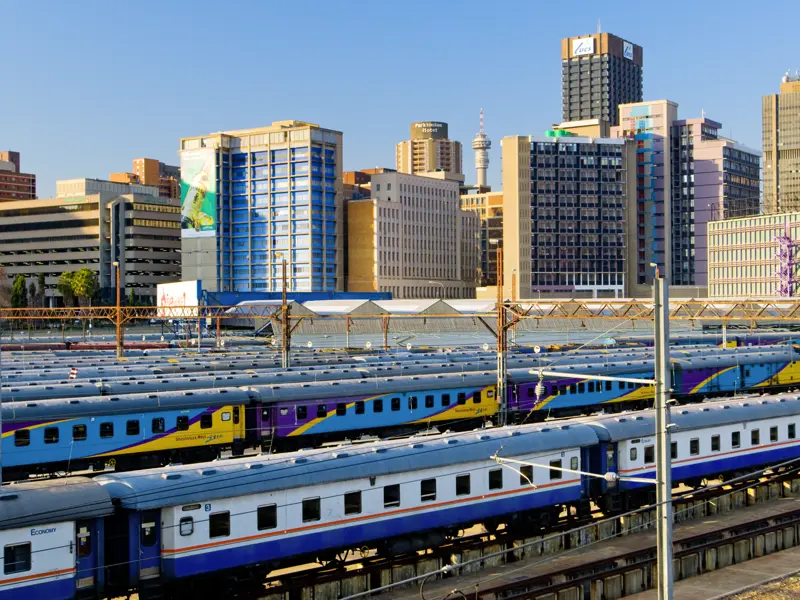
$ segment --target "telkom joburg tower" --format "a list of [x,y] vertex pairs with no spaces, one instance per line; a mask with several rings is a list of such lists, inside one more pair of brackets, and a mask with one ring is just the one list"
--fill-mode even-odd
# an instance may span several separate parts
[[491,142],[484,130],[484,122],[483,111],[481,108],[480,113],[480,128],[478,133],[472,142],[472,146],[475,151],[475,165],[477,173],[477,185],[480,187],[487,187],[487,172],[489,164],[489,154],[488,152],[491,147]]

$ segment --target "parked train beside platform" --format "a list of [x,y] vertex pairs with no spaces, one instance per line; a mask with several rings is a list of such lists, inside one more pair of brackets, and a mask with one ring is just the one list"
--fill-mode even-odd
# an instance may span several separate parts
[[[655,478],[655,414],[647,411],[428,436],[210,462],[54,482],[29,482],[4,486],[0,496],[0,543],[4,548],[4,568],[0,578],[0,600],[26,597],[58,600],[113,597],[137,591],[141,599],[220,596],[231,582],[250,582],[255,589],[265,574],[272,570],[315,560],[326,560],[346,550],[369,548],[389,554],[433,547],[478,522],[491,528],[510,523],[520,535],[532,535],[554,521],[566,506],[584,515],[593,501],[609,514],[652,503],[653,487],[624,477]],[[727,479],[794,460],[800,465],[800,394],[784,394],[707,402],[673,410],[672,460],[674,485],[721,477]],[[493,457],[498,456],[534,464],[505,466]],[[603,476],[591,478],[580,470]]]

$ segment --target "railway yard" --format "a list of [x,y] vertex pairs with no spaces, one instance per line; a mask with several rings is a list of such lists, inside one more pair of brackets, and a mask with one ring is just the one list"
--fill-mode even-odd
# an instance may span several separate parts
[[[481,339],[445,334],[382,346],[379,341],[344,350],[340,339],[321,336],[296,339],[288,369],[274,346],[250,337],[204,338],[200,346],[166,341],[153,331],[127,339],[124,361],[116,357],[113,336],[66,341],[49,334],[2,341],[2,488],[0,492],[0,535],[5,553],[0,598],[171,598],[200,597],[284,600],[374,597],[574,599],[655,598],[655,477],[654,351],[652,338],[639,331],[608,337],[526,333],[507,351],[505,388],[497,387],[497,353]],[[674,533],[673,559],[677,598],[768,598],[797,585],[791,577],[800,533],[800,352],[797,332],[738,329],[727,334],[684,332],[672,336],[670,351]],[[774,579],[760,596],[752,586]]]

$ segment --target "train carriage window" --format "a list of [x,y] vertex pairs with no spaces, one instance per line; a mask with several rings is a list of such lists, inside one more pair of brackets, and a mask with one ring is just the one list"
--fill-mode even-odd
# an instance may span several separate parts
[[700,443],[698,438],[692,438],[694,439],[690,439],[690,456],[694,456],[699,454],[699,451]]
[[384,486],[384,508],[396,507],[400,506],[400,484],[392,484],[394,485]]
[[462,405],[466,404],[466,393],[462,392],[459,392],[457,396],[457,403],[458,405]]
[[563,385],[559,386],[559,394],[561,395],[565,395],[567,392],[567,387],[566,385]]
[[408,399],[408,406],[410,410],[414,410],[418,408],[418,398],[415,396],[410,396]]
[[655,449],[654,445],[649,445],[644,447],[644,460],[645,464],[651,464],[655,463]]
[[375,399],[373,402],[373,412],[375,413],[379,413],[383,411],[383,400],[381,399]]
[[151,547],[156,544],[157,534],[157,525],[159,518],[159,513],[156,511],[148,511],[141,514],[140,543],[141,547]]
[[475,404],[479,404],[481,401],[481,397],[479,392],[472,395],[472,403]]
[[12,574],[31,570],[31,542],[4,546],[4,575]]
[[671,441],[671,459],[675,461],[678,457],[678,443],[673,441],[672,443]]
[[185,431],[189,429],[189,417],[185,415],[181,415],[176,417],[176,429],[179,431]]
[[303,522],[311,522],[320,520],[321,511],[320,498],[310,498],[302,500],[302,518]]
[[741,443],[740,441],[740,437],[741,437],[740,433],[741,432],[735,431],[731,433],[731,444],[732,448],[739,448]]
[[15,446],[28,446],[30,443],[30,431],[27,429],[20,429],[15,432]]
[[503,468],[495,469],[489,471],[488,477],[489,483],[489,489],[492,490],[503,489]]
[[233,418],[234,424],[239,424],[240,422],[240,413],[241,407],[237,406],[233,408]]
[[618,389],[623,390],[624,390],[626,386],[625,382],[619,382],[618,385]]
[[306,419],[307,417],[307,407],[305,406],[297,406],[296,409],[296,415],[297,419],[302,420]]
[[317,407],[316,417],[319,418],[325,418],[327,415],[327,409],[325,404],[318,404]]
[[593,393],[595,390],[595,386],[594,382],[589,382],[588,385],[588,392]]
[[365,405],[364,401],[357,401],[355,404],[355,414],[364,414],[365,412]]
[[530,486],[533,482],[533,467],[529,465],[525,465],[520,467],[520,486]]
[[59,439],[59,431],[58,427],[49,427],[44,429],[44,440],[45,444],[49,444],[58,443]]
[[427,479],[420,482],[420,493],[421,501],[424,502],[432,501],[436,499],[436,479]]
[[577,456],[573,456],[570,460],[570,468],[573,470],[578,470],[579,466],[579,460]]
[[201,429],[208,429],[212,427],[213,423],[213,415],[209,414],[202,414],[200,420],[200,425]]
[[494,390],[492,389],[490,389],[486,391],[486,397],[489,398],[493,398],[494,396]]
[[711,439],[711,450],[712,452],[716,452],[720,451],[721,445],[720,440],[720,436],[718,435],[713,435]]
[[100,423],[100,438],[110,438],[114,436],[114,424],[110,422]]
[[549,472],[549,477],[551,480],[558,479],[563,479],[563,471],[559,470],[562,468],[562,462],[559,458],[559,460],[550,460],[550,467],[556,467],[555,469],[551,468]]
[[585,388],[586,384],[582,382],[578,384],[578,393],[585,393]]
[[164,418],[153,418],[151,424],[152,434],[165,433],[165,422]]
[[400,409],[400,398],[394,397],[392,398],[391,399],[391,404],[390,402],[392,412],[393,411],[399,411]]
[[72,429],[72,437],[73,441],[85,441],[87,438],[87,429],[85,425],[74,425]]
[[629,454],[631,463],[632,462],[636,461],[638,457],[638,449],[635,447],[631,447]]
[[751,445],[755,446],[760,444],[760,430],[758,429],[754,429],[752,430],[751,431]]
[[793,423],[789,424],[788,423],[787,431],[788,439],[795,439],[796,437],[796,425]]
[[778,426],[774,426],[770,428],[770,442],[777,442],[779,438],[778,433]]
[[612,387],[612,382],[608,381],[606,382],[605,383],[605,390],[607,391],[611,391]]
[[[227,422],[231,420],[231,416],[230,412],[224,411],[226,412],[222,412],[221,417],[222,422]],[[280,409],[283,410],[288,410],[286,409]]]
[[344,507],[345,515],[360,514],[362,511],[362,506],[361,491],[355,491],[353,492],[345,493],[344,498]]
[[441,405],[444,406],[449,406],[451,402],[450,395],[448,394],[443,394],[441,398]]
[[456,476],[456,495],[458,496],[469,495],[471,486],[470,485],[470,474],[464,474]]
[[571,394],[575,394],[576,392],[576,386],[577,385],[573,384],[569,386],[569,393]]
[[140,431],[140,427],[139,420],[128,420],[126,423],[126,435],[139,435]]
[[259,531],[264,530],[277,528],[277,508],[276,504],[271,504],[257,507],[257,527]]
[[230,534],[230,514],[229,510],[224,512],[214,513],[209,516],[209,538],[224,537],[228,537]]
[[188,536],[193,534],[194,530],[194,523],[192,517],[184,517],[180,519],[179,526],[179,532],[181,536]]
[[336,415],[339,416],[346,416],[347,410],[347,405],[344,403],[337,403],[336,408]]
[[76,524],[77,530],[77,556],[80,558],[84,558],[90,556],[92,551],[92,539],[88,523],[84,521]]
[[425,407],[428,408],[434,408],[434,396],[430,395],[426,395],[425,400]]

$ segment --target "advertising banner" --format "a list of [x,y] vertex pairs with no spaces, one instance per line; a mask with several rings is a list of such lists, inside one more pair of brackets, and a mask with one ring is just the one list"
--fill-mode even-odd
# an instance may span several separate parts
[[167,318],[173,316],[169,309],[171,307],[191,307],[198,306],[200,295],[200,282],[196,280],[191,280],[157,285],[157,304],[158,308],[157,315],[160,318]]
[[181,232],[183,238],[209,237],[215,235],[216,231],[217,199],[215,153],[213,147],[199,150],[185,151],[181,153],[181,199],[182,219]]
[[590,37],[588,38],[584,38],[572,40],[572,52],[573,56],[592,55],[595,51],[595,40]]

